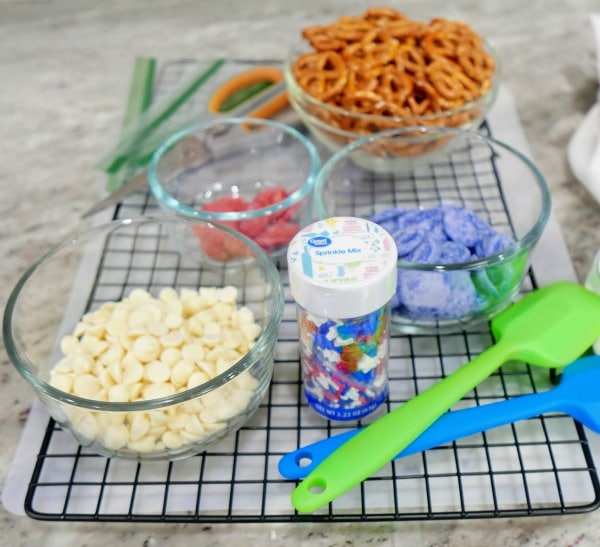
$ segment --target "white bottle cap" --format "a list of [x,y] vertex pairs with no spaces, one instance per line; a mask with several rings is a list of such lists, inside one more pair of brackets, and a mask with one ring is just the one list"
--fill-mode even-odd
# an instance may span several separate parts
[[324,317],[345,319],[365,315],[378,309],[389,301],[396,290],[397,278],[397,250],[394,240],[388,232],[373,222],[364,219],[349,217],[336,217],[318,221],[302,229],[290,242],[287,254],[289,280],[292,296],[299,305],[309,312]]

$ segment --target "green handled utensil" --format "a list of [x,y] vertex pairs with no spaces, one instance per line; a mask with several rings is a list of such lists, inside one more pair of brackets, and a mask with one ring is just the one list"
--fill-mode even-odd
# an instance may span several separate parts
[[292,504],[299,512],[311,512],[338,497],[371,475],[394,458],[396,454],[405,448],[455,403],[498,369],[504,363],[511,360],[521,360],[533,365],[553,368],[565,366],[586,351],[600,335],[600,296],[574,283],[560,281],[528,294],[495,317],[490,324],[496,343],[444,379],[371,424],[332,453],[303,480],[292,493]]

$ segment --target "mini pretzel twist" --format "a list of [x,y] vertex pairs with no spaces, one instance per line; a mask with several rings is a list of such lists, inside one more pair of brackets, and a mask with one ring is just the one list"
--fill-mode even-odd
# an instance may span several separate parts
[[342,57],[337,53],[333,51],[322,51],[324,52],[309,53],[302,55],[296,62],[293,69],[294,75],[300,86],[313,96],[323,101],[326,101],[342,92],[346,84],[348,76],[348,69]]

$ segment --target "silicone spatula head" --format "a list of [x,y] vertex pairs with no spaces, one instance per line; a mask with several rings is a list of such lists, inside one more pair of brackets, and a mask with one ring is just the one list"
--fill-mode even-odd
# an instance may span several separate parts
[[575,283],[565,282],[556,282],[527,295],[494,318],[491,324],[494,337],[502,342],[513,346],[513,358],[517,358],[534,365],[552,367],[561,367],[576,359],[594,343],[598,336],[598,326],[600,319],[600,296]]

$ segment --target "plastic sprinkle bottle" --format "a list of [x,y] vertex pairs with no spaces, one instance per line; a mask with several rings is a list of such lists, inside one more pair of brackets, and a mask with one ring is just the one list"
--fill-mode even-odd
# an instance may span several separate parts
[[389,328],[390,300],[394,293],[397,282],[397,250],[394,241],[387,231],[370,221],[351,217],[338,217],[318,221],[300,231],[290,242],[287,255],[289,279],[292,296],[296,301],[304,393],[311,408],[324,417],[334,420],[357,420],[376,410],[385,399],[388,391]]

